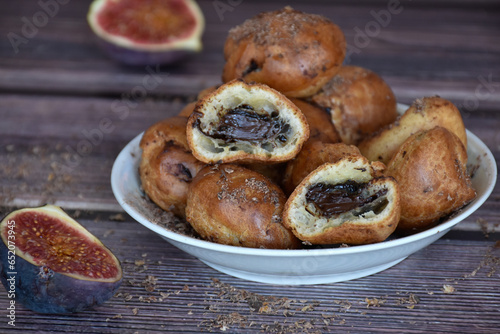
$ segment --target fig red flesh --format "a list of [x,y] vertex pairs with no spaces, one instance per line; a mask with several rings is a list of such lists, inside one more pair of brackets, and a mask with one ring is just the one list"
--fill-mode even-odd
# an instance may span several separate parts
[[196,24],[196,20],[183,0],[144,0],[140,1],[134,0],[119,0],[121,1],[110,2],[98,15],[98,20],[103,29],[112,34],[126,37],[138,43],[163,43],[188,36],[192,31]]
[[55,217],[51,217],[46,214],[35,211],[26,211],[16,215],[16,230],[21,231],[21,235],[16,238],[16,247],[23,253],[29,253],[33,261],[38,265],[44,265],[50,268],[55,272],[73,274],[90,278],[102,278],[107,279],[116,277],[119,273],[114,259],[110,252],[94,242],[84,237],[74,229]]
[[16,301],[35,312],[46,313],[64,313],[81,311],[103,303],[111,298],[122,282],[122,269],[119,260],[92,234],[58,207],[50,205],[37,208],[28,208],[15,211],[6,216],[0,223],[0,279],[10,294],[13,294]]

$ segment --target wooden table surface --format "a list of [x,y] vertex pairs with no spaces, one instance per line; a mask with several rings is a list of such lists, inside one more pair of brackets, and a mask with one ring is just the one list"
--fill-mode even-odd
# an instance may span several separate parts
[[[305,11],[326,15],[343,29],[349,48],[347,63],[366,67],[380,74],[392,87],[400,103],[409,103],[416,98],[437,94],[454,102],[460,109],[467,128],[478,136],[490,149],[498,162],[500,153],[500,1],[401,1],[381,25],[375,18],[387,12],[393,1],[248,1],[199,1],[206,18],[204,51],[173,66],[129,67],[117,64],[103,55],[85,20],[90,1],[58,1],[57,10],[33,31],[23,27],[34,20],[42,9],[41,4],[55,1],[2,1],[0,15],[0,202],[1,216],[17,208],[51,203],[60,205],[112,249],[124,265],[124,281],[114,298],[95,309],[68,315],[38,315],[16,304],[15,328],[8,324],[7,310],[9,299],[5,290],[0,288],[0,333],[145,333],[167,332],[288,333],[498,333],[500,326],[500,248],[498,231],[500,222],[500,190],[497,186],[482,207],[438,241],[391,268],[372,276],[341,283],[305,286],[279,286],[249,282],[220,273],[169,244],[124,213],[112,194],[110,183],[111,167],[116,156],[131,139],[157,121],[175,114],[203,88],[219,83],[223,64],[222,48],[228,29],[261,11],[278,9],[286,4]],[[79,145],[104,119],[112,123],[112,130],[97,139],[94,145],[83,151]],[[144,89],[144,81],[153,75],[158,84]],[[14,46],[8,39],[15,34],[23,38]],[[116,106],[124,107],[127,113],[118,114]],[[255,306],[268,305],[267,313]],[[226,11],[215,10],[222,2]]]

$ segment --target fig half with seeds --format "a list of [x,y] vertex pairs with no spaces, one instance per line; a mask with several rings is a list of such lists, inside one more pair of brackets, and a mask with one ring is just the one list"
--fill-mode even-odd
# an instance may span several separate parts
[[194,0],[95,0],[91,5],[87,17],[88,22],[92,30],[98,37],[105,52],[112,58],[125,64],[138,65],[167,64],[178,60],[191,53],[199,52],[202,48],[201,36],[204,30],[204,17],[202,11]]
[[38,208],[26,208],[15,211],[6,216],[0,224],[0,231],[2,242],[0,242],[0,277],[11,299],[13,298],[31,310],[42,313],[65,313],[81,311],[103,303],[111,297],[122,282],[122,269],[119,260],[94,236],[57,206],[48,205]]

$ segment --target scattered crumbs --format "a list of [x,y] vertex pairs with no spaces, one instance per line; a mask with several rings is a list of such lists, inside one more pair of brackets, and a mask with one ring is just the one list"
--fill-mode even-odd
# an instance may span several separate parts
[[[412,293],[411,293],[406,297],[399,298],[396,300],[396,304],[398,305],[402,305],[409,309],[414,309],[415,305],[419,303],[420,302],[420,298],[416,295]],[[429,293],[432,294],[434,293]]]
[[128,199],[125,201],[146,217],[151,222],[167,230],[186,236],[198,239],[201,239],[198,235],[187,221],[175,215],[171,212],[163,210],[159,207],[146,196],[141,196]]
[[489,272],[485,275],[488,277],[492,277],[496,272],[500,264],[500,258],[492,254],[492,250],[498,248],[497,244],[499,244],[499,241],[497,241],[494,246],[491,247],[487,250],[478,266],[470,273],[463,276],[463,278],[467,278],[474,277],[481,269],[485,268],[489,268]]
[[115,315],[111,318],[106,318],[106,322],[107,322],[113,319],[122,319],[122,314],[117,314]]
[[108,229],[110,230],[106,230],[103,235],[103,238],[106,238],[111,235],[115,233],[116,232],[112,229]]
[[139,296],[139,300],[140,302],[149,303],[158,301],[158,298],[154,296],[150,296],[146,297],[142,296]]
[[425,103],[423,99],[415,99],[413,102],[412,106],[414,107],[416,112],[423,112],[423,111],[425,108]]
[[334,300],[334,303],[340,306],[340,312],[347,312],[352,306],[352,304],[347,300]]
[[367,305],[367,308],[372,307],[379,307],[385,303],[386,301],[386,299],[384,298],[365,298],[365,301]]
[[[325,313],[321,314],[321,319],[316,318],[306,319],[305,315],[320,306],[320,302],[314,300],[310,301],[305,299],[297,300],[284,297],[280,297],[257,294],[244,289],[240,289],[228,284],[222,282],[216,278],[212,278],[211,288],[213,286],[214,294],[205,294],[209,300],[204,300],[210,305],[205,308],[208,314],[215,314],[213,319],[203,321],[200,325],[204,330],[212,331],[213,329],[217,329],[221,331],[226,331],[235,326],[244,327],[250,327],[256,324],[248,319],[251,315],[264,314],[279,316],[283,316],[282,321],[275,321],[271,324],[267,323],[261,325],[261,331],[267,333],[305,333],[310,334],[323,333],[316,326],[326,326],[333,323],[336,319],[335,314],[330,315]],[[232,303],[236,306],[241,305],[242,307],[247,306],[250,313],[248,316],[244,316],[239,313],[220,313],[227,309],[228,303]],[[300,319],[295,321],[292,317],[300,314]]]
[[145,265],[146,261],[143,259],[141,260],[135,260],[134,262],[135,266],[141,266]]
[[489,233],[490,233],[489,229],[488,222],[482,218],[478,218],[476,221],[476,222],[479,226],[485,238],[489,238]]
[[189,291],[189,286],[188,285],[184,285],[183,289],[181,290],[185,291]]
[[211,332],[215,329],[222,331],[226,331],[232,327],[230,326],[247,327],[248,320],[246,316],[244,316],[237,312],[233,312],[229,314],[220,314],[214,319],[204,320],[201,324],[205,329]]
[[125,221],[125,217],[122,213],[119,213],[109,216],[109,220],[114,221],[122,222]]
[[137,315],[139,310],[138,308],[133,308],[132,311],[133,315]]
[[154,276],[152,275],[148,275],[141,283],[142,287],[143,285],[145,289],[147,292],[152,292],[154,291],[156,287],[156,283],[158,279]]
[[452,294],[456,292],[456,291],[455,287],[451,285],[446,284],[444,285],[443,286],[442,291],[446,294]]

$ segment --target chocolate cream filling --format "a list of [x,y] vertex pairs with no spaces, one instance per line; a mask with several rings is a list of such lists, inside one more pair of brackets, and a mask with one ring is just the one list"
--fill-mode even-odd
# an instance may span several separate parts
[[209,134],[203,133],[215,139],[221,139],[227,142],[245,141],[258,143],[261,142],[278,141],[285,144],[288,139],[287,134],[290,129],[289,125],[279,118],[279,112],[275,111],[270,114],[264,113],[257,113],[252,106],[244,104],[227,111],[213,127]]
[[350,180],[341,184],[333,184],[317,183],[311,186],[306,194],[306,201],[313,204],[320,215],[328,218],[343,213],[353,211],[352,213],[357,216],[369,211],[374,211],[376,214],[381,212],[388,203],[386,198],[378,200],[387,194],[387,189],[380,190],[369,196],[364,195],[363,191],[368,187],[369,183],[360,183]]

